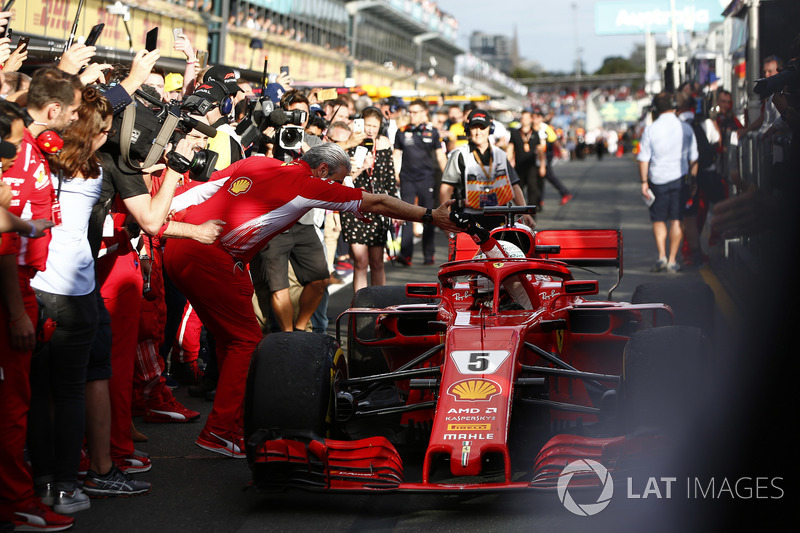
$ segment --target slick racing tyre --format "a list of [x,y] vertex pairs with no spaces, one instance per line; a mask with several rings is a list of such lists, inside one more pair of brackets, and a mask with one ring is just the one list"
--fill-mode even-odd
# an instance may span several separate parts
[[626,433],[645,427],[679,428],[692,412],[704,405],[710,385],[709,380],[710,346],[702,331],[697,328],[681,326],[665,326],[638,331],[631,336],[624,350],[624,367],[620,392],[622,412]]
[[667,280],[639,285],[634,291],[631,302],[635,304],[644,303],[663,303],[668,305],[672,308],[674,315],[673,324],[677,326],[699,327],[709,338],[713,338],[715,326],[715,313],[716,309],[714,293],[708,285],[700,281]]
[[[359,377],[390,372],[380,348],[369,347],[359,343],[357,339],[372,340],[376,338],[376,321],[378,317],[378,313],[370,314],[350,315],[349,320],[347,342],[347,350],[348,372],[349,377]],[[427,303],[432,300],[409,298],[406,294],[406,286],[369,286],[361,289],[355,294],[350,308],[382,308],[395,305],[414,303]]]
[[266,336],[258,346],[252,357],[247,382],[244,411],[244,434],[246,442],[254,432],[262,429],[295,432],[313,433],[316,437],[326,437],[330,427],[330,415],[333,399],[332,385],[334,374],[343,362],[341,353],[335,340],[330,336],[304,332],[281,332]]

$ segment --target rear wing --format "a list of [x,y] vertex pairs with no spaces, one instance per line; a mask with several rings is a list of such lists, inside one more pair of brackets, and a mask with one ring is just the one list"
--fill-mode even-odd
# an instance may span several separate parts
[[560,261],[570,265],[587,267],[592,266],[617,267],[617,281],[608,293],[608,299],[611,300],[613,291],[619,286],[623,272],[622,259],[623,240],[621,229],[571,229],[569,230],[542,230],[535,232],[534,241],[536,258]]

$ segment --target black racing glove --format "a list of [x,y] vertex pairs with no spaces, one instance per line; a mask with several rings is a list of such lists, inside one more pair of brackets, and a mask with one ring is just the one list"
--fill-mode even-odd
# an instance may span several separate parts
[[487,230],[476,221],[473,216],[463,212],[463,211],[453,209],[450,213],[450,220],[472,237],[475,242],[480,245],[489,240],[490,234],[488,230]]

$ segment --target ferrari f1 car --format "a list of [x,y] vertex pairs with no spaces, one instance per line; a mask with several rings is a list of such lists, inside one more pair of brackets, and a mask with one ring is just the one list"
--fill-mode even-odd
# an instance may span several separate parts
[[297,487],[315,490],[387,491],[402,490],[503,490],[553,487],[563,467],[576,458],[594,458],[612,470],[659,447],[663,427],[681,412],[672,408],[691,397],[698,384],[683,379],[688,365],[697,368],[707,350],[708,329],[672,325],[674,312],[663,300],[692,296],[688,309],[713,317],[713,295],[707,287],[641,286],[630,303],[590,299],[599,291],[598,280],[574,279],[573,270],[602,266],[617,268],[616,287],[622,274],[622,239],[621,230],[554,230],[534,232],[510,223],[511,217],[526,208],[493,208],[509,218],[506,225],[489,233],[469,220],[461,220],[468,232],[451,239],[449,261],[440,267],[437,282],[408,284],[404,287],[367,287],[356,294],[352,307],[337,320],[337,338],[309,333],[282,333],[266,336],[253,356],[248,379],[245,408],[246,451],[256,489],[269,490]]

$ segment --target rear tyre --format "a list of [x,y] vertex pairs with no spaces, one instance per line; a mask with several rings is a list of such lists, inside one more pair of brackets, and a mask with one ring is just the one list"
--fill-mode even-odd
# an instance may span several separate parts
[[678,429],[685,425],[692,412],[704,405],[709,385],[710,346],[701,330],[697,328],[681,326],[666,326],[638,331],[631,336],[624,350],[624,368],[621,387],[621,405],[626,431],[630,432],[638,428],[647,427]]
[[[665,303],[672,308],[674,315],[673,325],[696,327],[704,331],[709,337],[713,338],[715,327],[715,313],[716,309],[714,293],[706,283],[699,281],[669,280],[642,284],[637,287],[630,301],[635,304],[644,303]],[[663,320],[658,325],[666,325]]]

